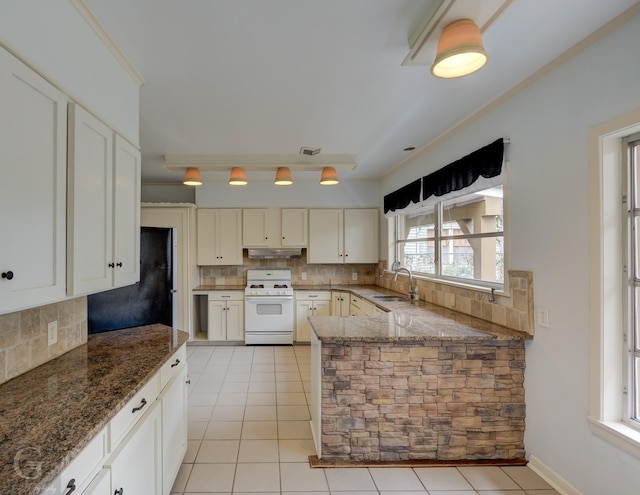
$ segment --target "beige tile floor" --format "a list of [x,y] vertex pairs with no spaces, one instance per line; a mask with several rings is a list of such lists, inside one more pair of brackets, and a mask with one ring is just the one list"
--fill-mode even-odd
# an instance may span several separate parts
[[309,424],[309,382],[310,350],[308,346],[277,347],[189,346],[188,351],[189,376],[191,380],[188,403],[188,450],[171,494],[272,494],[276,493],[325,495],[336,493],[342,495],[549,495],[559,493],[527,467],[393,468],[356,468],[310,469],[307,457],[314,453]]

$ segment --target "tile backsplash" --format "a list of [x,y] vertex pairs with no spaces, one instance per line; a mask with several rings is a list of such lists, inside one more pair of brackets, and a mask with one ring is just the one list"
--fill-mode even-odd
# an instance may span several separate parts
[[[85,296],[52,304],[7,314],[0,315],[0,383],[3,383],[65,353],[70,350],[87,342],[87,300]],[[56,344],[48,346],[48,322],[57,321],[58,325]]]
[[[246,285],[246,273],[248,269],[290,269],[292,274],[292,282],[294,287],[328,285],[347,285],[351,284],[372,285],[376,283],[376,264],[306,264],[306,250],[303,249],[300,257],[284,259],[249,259],[244,252],[243,266],[200,266],[200,285]],[[306,273],[306,280],[302,279],[302,273]],[[357,280],[353,280],[353,273],[356,273]]]
[[[490,301],[491,294],[485,290],[476,290],[472,288],[454,286],[431,280],[419,279],[413,281],[418,293],[419,299],[488,321],[516,330],[526,332],[533,335],[535,327],[533,305],[534,298],[533,285],[533,273],[528,271],[509,270],[509,295],[495,294],[495,301]],[[378,268],[379,273],[384,273],[376,279],[376,285],[405,294],[408,293],[408,277],[402,276],[394,282],[394,272],[382,272],[386,262],[381,262]]]

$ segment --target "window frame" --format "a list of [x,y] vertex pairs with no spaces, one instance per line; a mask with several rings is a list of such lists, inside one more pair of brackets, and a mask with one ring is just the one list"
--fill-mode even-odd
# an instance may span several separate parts
[[[414,271],[413,275],[419,278],[432,279],[436,281],[467,287],[494,290],[504,294],[508,285],[508,248],[507,206],[508,202],[507,195],[507,161],[503,165],[505,170],[502,183],[476,192],[476,193],[496,187],[502,187],[502,216],[503,220],[502,231],[451,235],[443,235],[442,230],[446,220],[443,212],[444,204],[451,199],[437,202],[433,205],[434,227],[434,237],[417,238],[409,241],[400,238],[400,231],[401,217],[415,215],[420,213],[420,209],[401,213],[389,218],[394,222],[391,230],[393,234],[393,243],[394,261],[390,266],[391,270],[400,265],[401,253],[400,246],[409,243],[434,241],[434,260],[435,268],[433,273]],[[487,238],[503,238],[503,282],[496,282],[473,278],[458,277],[442,273],[442,241],[453,240],[465,240],[484,239]],[[464,189],[460,191],[459,198],[466,195]]]

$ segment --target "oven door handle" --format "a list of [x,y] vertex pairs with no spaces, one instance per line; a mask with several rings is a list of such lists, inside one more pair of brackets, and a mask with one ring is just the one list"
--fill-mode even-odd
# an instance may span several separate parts
[[293,296],[257,296],[259,297],[251,296],[245,296],[245,302],[257,303],[258,302],[270,302],[279,301],[286,302],[293,301]]

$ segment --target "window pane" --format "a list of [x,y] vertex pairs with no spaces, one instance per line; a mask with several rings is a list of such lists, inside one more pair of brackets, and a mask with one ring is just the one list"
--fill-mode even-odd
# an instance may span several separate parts
[[632,347],[637,351],[639,351],[640,345],[640,288],[636,286],[635,291],[635,305],[633,309],[633,323],[634,327],[632,331],[634,339]]
[[635,363],[634,370],[634,378],[635,384],[633,402],[632,404],[633,410],[631,414],[632,419],[635,419],[636,421],[640,421],[640,392],[638,389],[638,385],[640,382],[640,357],[636,356],[634,359]]
[[448,276],[504,283],[504,238],[501,236],[477,239],[451,239],[441,241],[441,269],[443,275]]
[[443,202],[443,236],[452,235],[460,235],[477,233],[504,232],[503,221],[503,190],[501,185],[496,187]]
[[399,225],[400,227],[398,232],[399,240],[411,240],[433,238],[435,237],[435,207],[432,207],[418,214],[404,216],[403,220]]
[[399,246],[399,259],[402,265],[410,269],[411,271],[430,274],[435,274],[435,241],[418,241],[414,242],[401,243]]
[[640,144],[637,144],[632,147],[631,155],[632,154],[633,169],[635,194],[634,195],[634,200],[633,202],[634,208],[640,208],[640,195],[638,195],[637,191],[640,191]]

